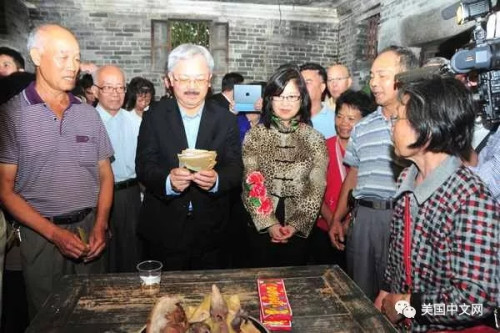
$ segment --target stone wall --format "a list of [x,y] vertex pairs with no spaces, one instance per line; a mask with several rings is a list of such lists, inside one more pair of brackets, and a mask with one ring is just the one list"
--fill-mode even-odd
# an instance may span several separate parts
[[337,60],[338,28],[324,23],[312,23],[292,21],[282,21],[272,20],[265,22],[260,22],[236,20],[230,20],[229,25],[229,41],[231,58],[230,63],[230,71],[239,71],[246,77],[253,81],[266,81],[273,72],[283,63],[292,62],[300,64],[306,62],[316,62],[326,66]]
[[380,16],[378,35],[378,51],[390,45],[410,46],[419,57],[422,47],[427,48],[426,56],[433,56],[434,47],[445,40],[471,28],[471,23],[459,27],[453,18],[446,21],[441,18],[441,10],[452,4],[456,3],[456,0],[355,0],[340,4],[337,9],[340,21],[338,57],[341,62],[349,66],[353,75],[355,87],[361,87],[369,81],[369,71],[373,60],[363,55],[362,51],[365,47],[367,33],[366,29],[368,19],[376,15]]
[[441,16],[441,11],[448,6],[457,2],[456,0],[437,0],[433,1],[421,0],[381,0],[381,17],[379,29],[379,50],[393,44],[411,47],[418,53],[422,47],[434,43],[439,43],[472,27],[472,22],[462,26],[457,25],[455,19],[444,20]]
[[[336,61],[346,64],[352,70],[355,89],[368,82],[372,59],[365,54],[368,20],[375,15],[380,17],[378,36],[378,50],[392,44],[414,47],[418,54],[421,47],[431,42],[437,43],[459,33],[471,25],[458,27],[453,20],[443,21],[440,16],[441,10],[456,1],[450,0],[368,0],[332,1],[332,6],[326,6],[324,1],[307,6],[292,5],[298,1],[280,1],[291,5],[277,5],[278,1],[260,1],[256,5],[244,0],[238,3],[229,1],[149,0],[84,0],[7,0],[5,6],[9,35],[0,35],[0,45],[9,45],[28,55],[25,47],[27,34],[31,27],[46,22],[57,22],[73,30],[80,41],[83,60],[98,64],[113,63],[123,66],[129,79],[139,74],[153,81],[160,96],[163,90],[161,82],[162,71],[153,68],[151,61],[151,20],[185,19],[214,21],[228,24],[228,58],[227,71],[239,71],[250,81],[265,81],[279,65],[285,62],[317,62],[326,67]],[[220,75],[214,81],[214,91],[219,90]]]
[[[105,2],[98,0],[50,0],[38,1],[10,0],[8,7],[17,8],[25,8],[27,15],[12,15],[13,26],[25,27],[7,36],[0,36],[2,44],[13,45],[25,52],[25,48],[17,45],[25,45],[28,28],[44,23],[54,22],[64,25],[75,33],[80,43],[83,61],[93,62],[99,65],[113,63],[123,67],[128,79],[141,75],[155,82],[158,96],[162,94],[161,71],[152,69],[151,58],[151,20],[186,19],[229,23],[228,51],[228,71],[240,71],[248,81],[266,80],[279,65],[285,62],[294,62],[301,63],[307,61],[318,62],[326,66],[335,61],[337,56],[338,18],[334,8],[243,4],[202,1],[172,0],[168,1],[156,0],[109,0]],[[219,86],[215,85],[214,90],[220,90]]]
[[[10,1],[5,1],[4,6],[5,11],[4,16],[0,18],[1,19],[5,20],[5,25],[7,30],[7,34],[0,34],[0,45],[10,47],[17,50],[27,57],[27,51],[26,44],[27,38],[30,28],[28,16],[29,14],[28,9],[23,2],[16,0],[12,0]],[[32,71],[32,66],[27,62],[27,69]]]
[[355,0],[344,4],[337,9],[340,19],[338,56],[339,62],[349,67],[353,80],[353,89],[359,89],[369,82],[369,72],[373,58],[366,54],[368,26],[368,20],[373,17],[380,15],[380,0]]

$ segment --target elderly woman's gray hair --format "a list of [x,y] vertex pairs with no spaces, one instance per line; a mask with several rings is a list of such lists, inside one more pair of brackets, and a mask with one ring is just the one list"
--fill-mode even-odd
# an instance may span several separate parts
[[208,50],[204,47],[199,45],[191,44],[182,44],[171,51],[169,55],[167,64],[168,72],[172,72],[175,67],[179,61],[184,60],[191,59],[196,56],[199,55],[203,56],[205,59],[209,68],[210,72],[212,72],[214,67],[214,61],[212,56]]

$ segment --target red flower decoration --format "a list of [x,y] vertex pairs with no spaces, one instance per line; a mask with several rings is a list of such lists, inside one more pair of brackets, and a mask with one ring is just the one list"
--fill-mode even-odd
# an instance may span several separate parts
[[254,171],[247,176],[246,183],[250,185],[253,184],[257,184],[262,183],[264,182],[264,178],[262,174],[260,172],[256,171]]
[[269,215],[272,211],[272,201],[267,196],[267,191],[263,181],[265,180],[261,172],[255,171],[248,175],[245,182],[245,186],[248,191],[249,202],[252,206],[257,208],[257,213],[263,215]]
[[249,192],[249,196],[252,197],[256,197],[258,198],[265,197],[267,193],[265,185],[262,183],[257,183],[255,184],[254,184]]
[[268,215],[272,212],[272,208],[273,208],[271,200],[267,197],[262,200],[261,199],[261,204],[259,208],[257,209],[257,213],[264,215]]

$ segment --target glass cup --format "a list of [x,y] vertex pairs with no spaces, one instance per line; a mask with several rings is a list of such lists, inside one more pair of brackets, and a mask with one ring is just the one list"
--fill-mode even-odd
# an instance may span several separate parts
[[159,289],[161,278],[161,272],[163,265],[160,261],[152,260],[149,260],[141,262],[137,265],[137,270],[138,270],[141,283],[141,287],[145,290],[153,292],[155,291],[159,291]]

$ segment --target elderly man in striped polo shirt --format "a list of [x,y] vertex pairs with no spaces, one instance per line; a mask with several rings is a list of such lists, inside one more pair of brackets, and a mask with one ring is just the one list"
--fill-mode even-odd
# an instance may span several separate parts
[[[395,114],[400,103],[395,85],[395,75],[418,66],[418,62],[411,50],[400,47],[391,46],[380,53],[372,65],[371,71],[370,86],[379,108],[358,123],[353,129],[343,162],[351,167],[342,186],[338,204],[331,223],[330,237],[334,246],[341,250],[346,249],[347,268],[348,273],[370,299],[375,300],[384,280],[389,238],[389,228],[392,216],[393,198],[396,192],[396,180],[403,166],[401,161],[396,160],[393,150],[390,117]],[[344,241],[344,232],[349,226],[349,222],[341,223],[349,212],[348,199],[351,189],[355,202],[351,219],[350,232],[345,246]]]
[[30,317],[34,316],[63,274],[103,273],[106,265],[101,254],[106,245],[106,233],[113,192],[113,176],[109,159],[113,152],[109,138],[98,114],[90,105],[81,102],[68,92],[74,87],[80,61],[79,45],[74,35],[68,30],[58,25],[48,24],[36,28],[30,35],[27,45],[36,68],[36,81],[0,108],[0,202],[21,225],[21,258],[27,290]]

